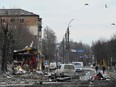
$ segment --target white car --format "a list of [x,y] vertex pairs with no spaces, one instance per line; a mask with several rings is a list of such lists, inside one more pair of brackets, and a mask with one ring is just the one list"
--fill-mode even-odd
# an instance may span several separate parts
[[84,71],[83,68],[83,62],[72,62],[72,64],[74,64],[76,71],[77,72]]
[[62,77],[65,76],[74,76],[76,74],[74,65],[72,64],[61,64],[55,71],[55,75],[58,76]]
[[49,66],[50,71],[51,70],[55,70],[57,67],[56,62],[51,62]]

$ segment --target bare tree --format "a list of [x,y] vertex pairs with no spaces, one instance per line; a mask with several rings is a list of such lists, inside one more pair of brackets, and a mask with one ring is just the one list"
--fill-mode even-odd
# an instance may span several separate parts
[[16,29],[10,29],[8,30],[13,30],[11,36],[9,43],[10,41],[9,46],[10,46],[9,51],[9,56],[8,54],[9,59],[8,57],[9,61],[12,61],[13,51],[15,50],[19,50],[25,48],[27,45],[28,47],[33,40],[34,43],[36,48],[37,46],[37,40],[35,36],[31,33],[30,32],[26,26],[25,25],[21,25],[21,27],[19,27]]
[[46,59],[52,61],[54,61],[55,56],[56,42],[56,37],[54,31],[48,27],[47,26],[44,30],[44,34],[43,37],[44,35],[43,39],[43,43],[42,41],[43,45],[43,52],[45,56]]
[[[89,64],[87,63],[91,62],[91,58],[90,60],[91,56],[91,47],[88,45],[81,42],[77,43],[79,42],[75,42],[72,40],[71,39],[69,43],[70,45],[70,56],[69,60],[70,62],[75,61],[83,61],[84,63],[85,64]],[[64,63],[67,59],[66,43],[65,41],[64,43],[64,39],[63,39],[60,44],[59,49],[59,54],[62,62]],[[78,52],[78,50],[81,50],[83,52]]]
[[104,40],[106,39],[101,39],[99,40],[98,41],[93,43],[92,45],[92,49],[93,53],[95,56],[96,62],[101,65],[103,65],[103,61],[105,61],[105,64],[108,65],[109,59],[110,54],[109,56],[110,51],[109,53],[109,48],[108,41]]
[[[5,54],[5,62],[2,61],[2,65],[5,65],[1,68],[3,71],[4,72],[8,71],[7,70],[7,62],[12,61],[13,55],[14,48],[15,49],[22,49],[26,46],[29,46],[32,41],[34,41],[36,44],[36,39],[34,35],[31,34],[25,25],[21,25],[21,27],[14,28],[12,24],[11,26],[9,23],[8,27],[8,31],[6,35],[6,41],[4,38],[4,33],[2,28],[0,26],[0,47],[1,55],[1,59],[3,59],[4,52]],[[4,47],[4,40],[5,42],[5,49]],[[5,50],[5,53],[4,51]]]

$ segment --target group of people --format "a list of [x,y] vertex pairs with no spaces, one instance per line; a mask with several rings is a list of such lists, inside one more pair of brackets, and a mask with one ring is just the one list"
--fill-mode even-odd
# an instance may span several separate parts
[[[102,66],[102,70],[103,74],[105,73],[106,69],[106,67],[104,66]],[[97,66],[95,67],[96,73],[100,72],[98,71],[99,69],[99,67]]]
[[[102,72],[99,71],[100,70],[98,66],[95,67],[96,75],[94,76],[94,79],[101,80],[101,79],[103,80],[107,78],[104,78],[103,74],[105,74],[106,68],[105,66],[102,66]],[[102,74],[102,73],[104,73]]]

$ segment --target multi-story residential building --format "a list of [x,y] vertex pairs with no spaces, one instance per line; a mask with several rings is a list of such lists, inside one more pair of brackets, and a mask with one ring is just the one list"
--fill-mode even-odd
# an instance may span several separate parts
[[40,16],[36,14],[32,12],[31,12],[21,9],[0,9],[0,22],[5,22],[5,21],[9,23],[7,24],[11,25],[9,27],[17,28],[18,26],[22,25],[26,26],[29,30],[35,37],[37,41],[37,47],[38,51],[41,51],[42,44],[41,40],[42,41],[41,39],[42,35],[42,18],[38,17]]
[[40,16],[36,14],[32,12],[31,12],[21,9],[0,9],[0,18],[1,22],[7,21],[9,25],[15,25],[13,26],[9,26],[12,27],[16,28],[18,24],[19,27],[21,24],[22,24],[26,26],[33,35],[35,35],[35,37],[36,37],[38,41],[37,40],[38,44],[38,50],[42,49],[41,48],[41,43],[42,29],[41,31],[42,27],[42,18],[38,17]]

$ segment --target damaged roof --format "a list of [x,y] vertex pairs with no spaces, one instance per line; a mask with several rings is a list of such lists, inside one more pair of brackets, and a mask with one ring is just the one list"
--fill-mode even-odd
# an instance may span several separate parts
[[0,9],[0,16],[10,16],[14,15],[15,16],[20,16],[18,15],[23,16],[28,16],[26,15],[31,16],[40,16],[36,14],[32,12],[31,12],[21,9]]

